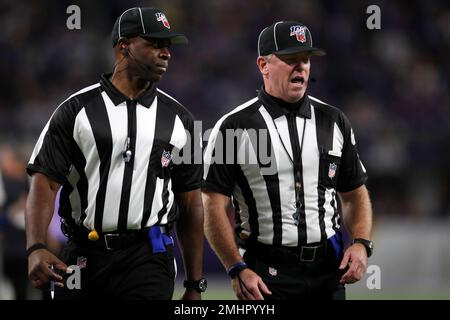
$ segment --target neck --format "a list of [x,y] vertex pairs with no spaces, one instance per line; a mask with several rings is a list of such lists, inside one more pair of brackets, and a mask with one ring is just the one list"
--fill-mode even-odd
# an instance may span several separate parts
[[298,100],[294,101],[289,101],[284,98],[286,97],[283,97],[272,90],[271,90],[270,86],[268,87],[265,83],[263,89],[270,97],[275,98],[280,102],[287,105],[294,105],[302,101],[304,101],[303,100],[305,96],[305,92]]
[[122,93],[129,98],[133,100],[139,97],[151,84],[151,82],[142,79],[137,76],[129,74],[127,69],[118,71],[114,70],[114,72],[111,78],[111,83]]

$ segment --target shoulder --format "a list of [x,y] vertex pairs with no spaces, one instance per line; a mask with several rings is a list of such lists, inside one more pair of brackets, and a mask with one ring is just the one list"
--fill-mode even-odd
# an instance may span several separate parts
[[86,87],[78,91],[71,95],[62,102],[56,109],[52,116],[52,121],[62,121],[67,120],[71,118],[75,118],[82,108],[86,106],[93,99],[101,94],[100,84],[98,83]]
[[163,104],[165,109],[166,107],[168,111],[170,110],[180,117],[181,120],[184,121],[192,122],[194,121],[194,117],[190,111],[176,99],[167,93],[162,90],[158,88],[156,93],[158,100],[158,104]]
[[234,108],[234,109],[229,112],[221,117],[215,125],[222,128],[242,128],[247,126],[251,121],[250,121],[257,113],[261,105],[257,97],[255,97]]
[[315,97],[308,95],[309,100],[311,105],[314,109],[316,116],[322,116],[331,118],[341,129],[345,129],[350,127],[350,123],[343,111],[339,108],[321,100]]
[[339,108],[321,100],[315,97],[308,95],[308,96],[310,103],[314,109],[315,112],[320,112],[325,114],[333,118],[337,119],[342,113],[342,112]]

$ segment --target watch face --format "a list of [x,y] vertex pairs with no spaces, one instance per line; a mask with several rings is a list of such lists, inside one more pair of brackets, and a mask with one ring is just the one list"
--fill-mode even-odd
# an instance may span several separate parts
[[206,279],[201,279],[198,284],[198,286],[201,291],[205,291],[207,287],[207,283]]

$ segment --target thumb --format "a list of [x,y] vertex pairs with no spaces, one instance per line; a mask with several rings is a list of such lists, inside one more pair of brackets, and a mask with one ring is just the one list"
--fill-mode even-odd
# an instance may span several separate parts
[[340,270],[341,268],[341,270],[345,268],[348,264],[350,255],[348,249],[345,253],[341,263],[339,267]]
[[264,294],[271,295],[272,293],[268,288],[264,282],[260,279],[259,278],[258,285],[258,286]]

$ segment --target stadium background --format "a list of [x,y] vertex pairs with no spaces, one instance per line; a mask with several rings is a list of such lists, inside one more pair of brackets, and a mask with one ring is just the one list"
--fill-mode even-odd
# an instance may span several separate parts
[[[255,64],[257,35],[262,28],[278,20],[300,20],[311,28],[315,44],[328,52],[326,57],[312,59],[312,75],[317,81],[310,84],[309,93],[344,110],[353,124],[361,157],[370,175],[368,186],[373,200],[375,253],[368,264],[380,266],[381,289],[369,290],[366,286],[367,275],[360,283],[348,287],[348,297],[354,299],[450,299],[450,134],[450,65],[449,61],[450,31],[450,8],[447,1],[315,1],[309,0],[259,1],[255,0],[171,1],[32,1],[2,0],[0,6],[0,152],[0,168],[7,193],[0,194],[0,299],[14,299],[12,277],[19,283],[24,281],[26,262],[24,254],[23,209],[27,183],[24,166],[41,130],[57,105],[73,92],[98,81],[100,73],[111,71],[113,59],[110,34],[115,18],[128,7],[146,5],[159,7],[166,12],[173,29],[184,32],[190,40],[189,47],[173,49],[169,70],[159,86],[183,102],[203,124],[203,129],[210,128],[219,116],[252,97],[262,83]],[[233,295],[223,269],[210,249],[206,245],[205,272],[210,284],[204,299],[232,299]],[[381,30],[368,30],[366,26],[366,7],[373,3],[381,8]],[[66,26],[66,8],[73,3],[81,8],[81,30],[68,30]],[[51,247],[58,251],[61,239],[57,232],[52,232]],[[175,298],[180,297],[180,282],[183,278],[180,262]],[[24,294],[29,299],[40,298],[38,291],[28,289]],[[57,231],[57,218],[52,228]]]

